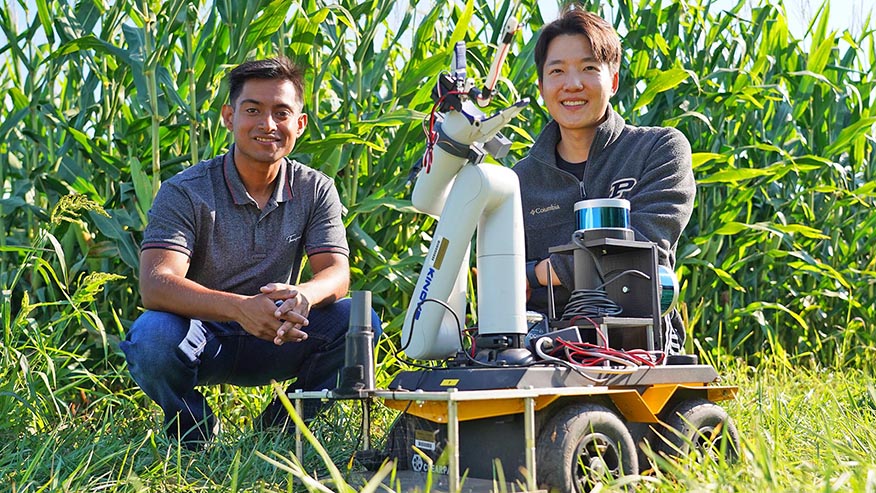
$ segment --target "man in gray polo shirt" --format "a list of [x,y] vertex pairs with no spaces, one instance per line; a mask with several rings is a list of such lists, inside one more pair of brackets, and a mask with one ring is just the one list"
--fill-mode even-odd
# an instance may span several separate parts
[[[164,410],[167,433],[188,444],[209,440],[218,421],[196,386],[223,383],[252,386],[296,378],[290,389],[317,390],[334,388],[344,357],[344,338],[349,319],[349,299],[343,299],[349,287],[348,245],[341,217],[342,206],[331,178],[287,157],[307,126],[307,116],[303,111],[303,75],[301,69],[284,58],[244,62],[229,73],[230,102],[222,107],[223,122],[234,137],[234,144],[228,153],[200,163],[166,181],[155,198],[141,247],[140,290],[146,312],[136,320],[122,346],[134,381]],[[262,424],[280,424],[288,417],[275,400],[261,417]],[[308,260],[313,277],[296,285],[304,253]],[[372,326],[379,332],[380,320],[372,313]]]

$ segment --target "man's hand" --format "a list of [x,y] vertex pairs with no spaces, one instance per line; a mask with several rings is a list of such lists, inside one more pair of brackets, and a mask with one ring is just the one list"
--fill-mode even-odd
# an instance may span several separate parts
[[[278,316],[277,313],[279,309],[275,301],[264,293],[244,298],[235,304],[236,310],[233,320],[237,321],[245,331],[254,336],[264,340],[271,341],[278,345],[288,341],[299,342],[306,339],[307,335],[299,330],[290,330],[290,323],[284,319],[300,321],[306,326],[306,320],[300,315],[293,319],[293,314]],[[279,333],[283,330],[282,337]]]
[[273,301],[276,307],[272,315],[282,322],[273,340],[276,345],[281,345],[286,341],[301,342],[307,339],[307,333],[301,329],[309,324],[308,317],[311,306],[308,296],[304,294],[303,290],[299,287],[278,283],[270,283],[260,288],[261,293]]

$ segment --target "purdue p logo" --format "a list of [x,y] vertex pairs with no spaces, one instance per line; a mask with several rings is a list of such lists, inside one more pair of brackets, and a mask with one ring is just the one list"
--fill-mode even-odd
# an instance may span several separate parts
[[611,186],[609,192],[609,197],[614,199],[623,198],[626,193],[633,189],[637,182],[634,178],[626,178],[624,179],[616,180]]

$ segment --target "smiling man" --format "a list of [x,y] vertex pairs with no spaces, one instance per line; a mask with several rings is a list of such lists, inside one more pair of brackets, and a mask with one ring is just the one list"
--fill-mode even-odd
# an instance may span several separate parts
[[[680,132],[671,128],[629,126],[610,106],[610,99],[617,91],[622,50],[617,32],[602,18],[573,5],[564,9],[558,19],[545,26],[539,35],[534,52],[540,92],[552,119],[537,138],[528,155],[513,168],[520,178],[526,240],[527,282],[530,292],[528,309],[548,313],[547,291],[548,267],[552,267],[558,313],[562,312],[574,285],[572,256],[563,254],[549,255],[549,247],[569,243],[577,226],[573,209],[577,200],[598,198],[622,198],[631,201],[630,221],[637,240],[646,240],[657,244],[660,264],[674,269],[676,244],[691,215],[695,193],[695,182],[692,170],[690,144]],[[684,337],[683,325],[676,311],[663,323],[667,328],[667,347],[673,352],[679,351]]]
[[[140,291],[146,312],[136,320],[123,344],[131,375],[145,393],[163,408],[167,433],[189,445],[211,439],[217,419],[196,386],[223,383],[252,386],[296,378],[290,389],[318,390],[335,388],[338,371],[344,362],[344,339],[349,321],[350,299],[343,299],[349,287],[348,248],[338,194],[330,177],[286,157],[306,128],[307,116],[303,111],[303,70],[283,57],[245,62],[229,73],[229,103],[222,107],[222,120],[235,139],[230,152],[195,165],[165,182],[154,200],[141,248]],[[288,416],[275,399],[257,422],[263,426],[284,424]],[[305,282],[297,283],[304,254],[313,275]],[[372,313],[372,326],[379,331],[381,321]],[[306,419],[313,416],[318,408],[305,408]]]

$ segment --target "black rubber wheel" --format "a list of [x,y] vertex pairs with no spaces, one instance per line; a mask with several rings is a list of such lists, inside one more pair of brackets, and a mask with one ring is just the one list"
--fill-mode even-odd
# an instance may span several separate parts
[[738,432],[732,420],[723,408],[712,402],[704,399],[690,399],[682,402],[661,417],[664,425],[663,429],[657,431],[655,450],[663,455],[676,458],[685,457],[691,454],[696,454],[700,461],[707,456],[717,460],[721,455],[728,462],[733,462],[739,458],[740,441]]
[[634,441],[628,429],[618,415],[606,407],[598,404],[574,404],[566,407],[553,416],[541,430],[537,441],[536,456],[538,483],[552,492],[577,493],[589,492],[599,481],[638,473],[638,458]]

